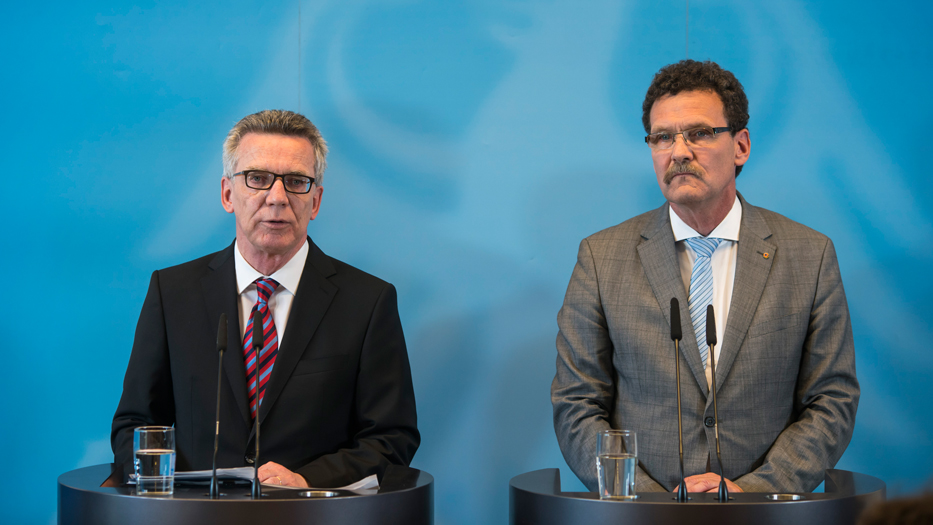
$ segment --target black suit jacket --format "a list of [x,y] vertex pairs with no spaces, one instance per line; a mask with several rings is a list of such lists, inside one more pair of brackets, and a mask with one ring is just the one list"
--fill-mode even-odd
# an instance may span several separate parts
[[[274,461],[304,476],[312,486],[341,486],[374,473],[381,475],[388,464],[408,465],[420,443],[410,369],[394,286],[326,255],[309,239],[310,249],[259,414],[261,425],[260,462]],[[216,332],[221,312],[227,314],[229,348],[224,354],[218,467],[234,467],[250,465],[255,447],[253,425],[248,411],[244,359],[240,334],[233,244],[224,250],[180,265],[154,272],[139,320],[120,402],[113,420],[111,440],[116,463],[132,462],[133,428],[143,425],[175,425],[178,471],[211,469],[217,382]]]

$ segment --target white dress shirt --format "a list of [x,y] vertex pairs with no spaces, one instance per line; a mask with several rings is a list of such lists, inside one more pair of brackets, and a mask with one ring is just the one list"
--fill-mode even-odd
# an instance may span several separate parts
[[280,347],[285,334],[286,326],[292,304],[305,264],[309,249],[307,238],[301,249],[281,268],[270,276],[266,276],[260,273],[249,264],[242,255],[236,242],[235,245],[235,269],[239,299],[240,343],[241,352],[247,324],[251,311],[257,300],[258,294],[255,280],[261,277],[270,277],[280,284],[270,297],[268,304],[272,314]]
[[[714,308],[717,339],[718,343],[715,348],[715,356],[717,364],[721,350],[732,296],[738,250],[739,231],[741,223],[742,207],[737,196],[731,209],[723,220],[707,237],[724,239],[711,256],[711,267],[713,275],[713,295],[712,304]],[[689,297],[689,289],[694,261],[696,260],[696,252],[684,241],[689,238],[703,237],[683,221],[672,208],[669,209],[670,216],[682,278]],[[710,362],[706,364],[706,377],[708,385],[712,383]]]

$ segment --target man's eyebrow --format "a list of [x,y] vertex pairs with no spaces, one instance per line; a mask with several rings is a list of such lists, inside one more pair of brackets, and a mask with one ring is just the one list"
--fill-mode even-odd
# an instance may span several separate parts
[[[703,122],[693,122],[687,124],[680,128],[681,131],[686,130],[694,129],[704,127],[714,127],[713,125]],[[652,131],[651,133],[668,132],[674,131],[672,129],[664,127],[658,127],[656,131]]]
[[[270,173],[275,173],[270,170],[266,168],[259,167],[253,166],[255,165],[251,165],[240,171],[262,171]],[[280,175],[297,175],[312,178],[314,177],[310,174],[299,171],[289,171]]]

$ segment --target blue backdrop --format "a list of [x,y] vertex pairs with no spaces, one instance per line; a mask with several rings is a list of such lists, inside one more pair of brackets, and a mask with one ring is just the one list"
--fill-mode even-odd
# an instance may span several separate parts
[[[196,2],[164,1],[14,3],[5,6],[2,24],[3,118],[0,135],[5,161],[3,269],[9,287],[1,306],[3,363],[0,447],[9,457],[2,487],[5,517],[16,523],[49,523],[56,518],[56,477],[67,470],[110,461],[109,430],[150,272],[223,248],[234,238],[233,220],[219,206],[220,150],[226,131],[242,116],[267,107],[300,110],[317,123],[331,147],[322,211],[309,232],[326,252],[396,284],[415,382],[423,444],[412,465],[435,474],[438,524],[505,523],[509,478],[531,469],[560,466],[567,490],[583,488],[564,464],[553,433],[548,387],[554,374],[556,318],[582,237],[661,204],[639,116],[643,95],[656,69],[686,56],[684,1],[382,1]],[[751,102],[752,156],[737,184],[747,199],[827,233],[836,244],[853,320],[862,397],[854,438],[839,467],[882,477],[894,494],[917,491],[931,476],[931,328],[933,179],[921,171],[929,160],[931,52],[928,23],[933,11],[929,2],[784,1],[694,0],[690,6],[689,57],[716,60],[743,80]]]

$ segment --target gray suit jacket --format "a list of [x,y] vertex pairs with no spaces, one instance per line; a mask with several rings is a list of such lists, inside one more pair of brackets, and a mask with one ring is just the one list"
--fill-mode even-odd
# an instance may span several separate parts
[[[719,429],[725,476],[747,491],[810,492],[823,480],[823,470],[835,466],[851,439],[859,396],[850,318],[833,244],[826,236],[775,213],[749,205],[741,196],[743,206],[733,296],[716,370]],[[629,429],[637,431],[639,464],[636,491],[672,490],[679,482],[678,436],[674,350],[670,335],[670,298],[679,299],[682,323],[681,360],[685,475],[707,472],[708,459],[717,473],[712,404],[687,306],[687,294],[681,277],[667,204],[583,239],[558,321],[557,372],[551,388],[555,430],[566,462],[590,490],[597,490],[595,459],[596,433],[606,428]]]

